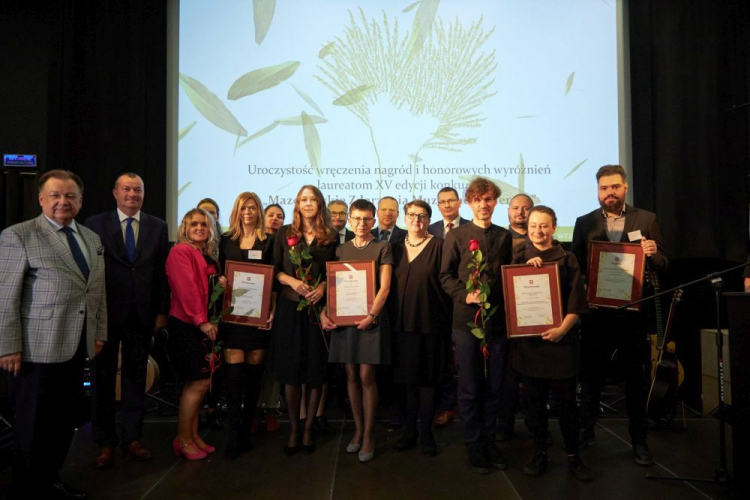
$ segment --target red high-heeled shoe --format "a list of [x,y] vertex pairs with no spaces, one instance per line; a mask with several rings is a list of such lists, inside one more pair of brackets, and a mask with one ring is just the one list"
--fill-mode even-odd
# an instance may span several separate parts
[[193,441],[184,444],[180,442],[178,438],[175,438],[172,444],[173,451],[175,456],[179,456],[181,455],[188,460],[199,460],[207,457],[207,453],[199,448]]
[[199,443],[194,441],[195,446],[199,449],[208,454],[214,453],[216,451],[216,447],[215,447],[204,442],[202,445]]

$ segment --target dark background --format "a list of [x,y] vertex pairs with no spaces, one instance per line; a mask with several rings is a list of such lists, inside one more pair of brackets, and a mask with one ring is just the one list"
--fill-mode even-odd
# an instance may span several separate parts
[[[628,2],[630,48],[634,205],[657,212],[673,261],[664,285],[674,284],[727,268],[747,258],[750,175],[750,107],[731,109],[750,101],[750,9],[745,0],[632,0]],[[147,188],[144,211],[164,218],[166,213],[166,1],[151,0],[73,0],[54,2],[31,0],[4,0],[0,5],[0,148],[4,152],[36,152],[42,170],[61,168],[79,173],[86,185],[83,208],[78,220],[114,207],[111,191],[115,174],[133,170],[143,178]],[[688,372],[683,392],[688,405],[700,409],[700,328],[714,325],[713,290],[705,284],[686,290],[675,326],[678,353]],[[34,178],[6,172],[0,176],[0,228],[39,215]],[[727,276],[725,290],[741,291],[741,271]]]

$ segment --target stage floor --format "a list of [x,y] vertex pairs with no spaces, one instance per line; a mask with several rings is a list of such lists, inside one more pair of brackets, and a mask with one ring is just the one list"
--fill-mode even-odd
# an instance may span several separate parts
[[[717,485],[646,479],[645,474],[673,476],[712,477],[719,463],[718,422],[712,418],[688,417],[682,430],[682,421],[676,422],[677,430],[652,430],[648,439],[656,464],[644,468],[633,463],[626,422],[621,413],[604,415],[596,430],[597,443],[583,450],[582,455],[597,476],[592,483],[580,483],[568,471],[557,420],[550,421],[553,443],[549,449],[550,464],[545,475],[535,478],[525,476],[522,470],[532,451],[522,420],[517,422],[518,436],[500,445],[510,465],[510,469],[483,476],[470,472],[458,422],[436,431],[440,454],[433,458],[423,457],[418,448],[399,454],[391,449],[400,434],[400,427],[390,431],[384,422],[376,426],[377,439],[375,460],[361,465],[355,456],[344,451],[353,433],[353,423],[337,411],[330,411],[328,420],[337,433],[316,439],[317,449],[312,455],[284,456],[282,452],[288,427],[283,420],[280,432],[254,434],[254,449],[229,462],[222,455],[226,431],[205,431],[205,440],[219,447],[219,451],[204,461],[190,462],[173,456],[170,444],[176,432],[176,418],[148,416],[143,441],[155,454],[154,460],[144,463],[118,459],[115,467],[100,472],[91,468],[98,449],[91,441],[90,425],[79,429],[61,477],[70,484],[88,491],[91,499],[231,499],[240,498],[288,500],[305,499],[557,499],[729,499],[730,493]],[[11,472],[6,468],[0,475],[3,490],[7,490]],[[728,426],[728,453],[731,468],[731,426]]]

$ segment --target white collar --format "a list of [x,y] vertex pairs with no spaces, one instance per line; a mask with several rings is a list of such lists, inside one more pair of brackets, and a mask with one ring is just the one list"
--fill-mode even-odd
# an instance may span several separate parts
[[[130,216],[127,215],[118,208],[117,207],[117,212],[121,223],[128,219]],[[136,214],[132,216],[132,218],[140,223],[141,211],[139,210]]]

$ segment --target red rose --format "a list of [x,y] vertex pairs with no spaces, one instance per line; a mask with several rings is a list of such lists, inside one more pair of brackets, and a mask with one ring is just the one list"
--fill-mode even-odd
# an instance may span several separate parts
[[473,252],[474,251],[478,250],[480,247],[480,245],[478,241],[474,239],[473,239],[469,241],[469,250]]
[[287,237],[287,243],[289,247],[293,247],[297,245],[299,242],[300,238],[297,236],[293,236],[295,235]]
[[490,355],[489,349],[487,344],[485,344],[482,348],[482,352],[483,356],[485,359],[489,359]]

